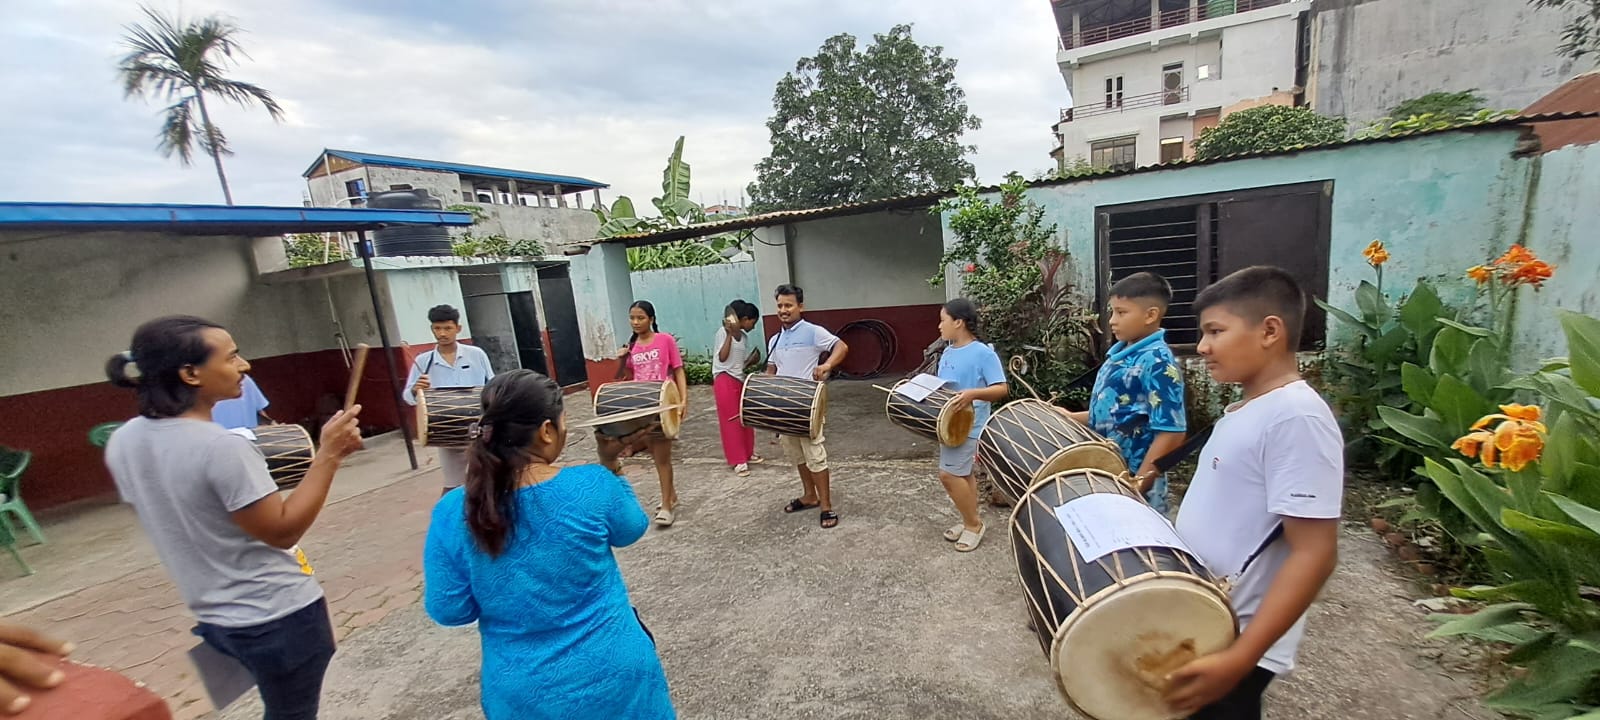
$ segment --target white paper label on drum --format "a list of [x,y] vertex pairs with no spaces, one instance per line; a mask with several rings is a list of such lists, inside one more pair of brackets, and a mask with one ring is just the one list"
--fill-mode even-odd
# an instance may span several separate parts
[[228,432],[239,435],[253,442],[257,440],[255,433],[251,430],[247,428],[233,428],[228,430]]
[[1148,505],[1136,499],[1115,493],[1093,493],[1072,500],[1056,508],[1056,516],[1079,553],[1088,563],[1116,551],[1139,547],[1162,547],[1178,549],[1193,555],[1166,518]]
[[895,392],[916,402],[923,402],[932,392],[954,382],[928,373],[922,373],[899,385],[894,391]]

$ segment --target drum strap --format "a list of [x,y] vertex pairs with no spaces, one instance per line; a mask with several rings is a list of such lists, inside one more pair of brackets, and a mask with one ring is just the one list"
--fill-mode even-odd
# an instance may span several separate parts
[[1214,425],[1210,425],[1199,432],[1190,436],[1177,448],[1155,460],[1152,464],[1159,473],[1165,473],[1204,446],[1214,430]]
[[1283,524],[1280,522],[1275,525],[1273,529],[1263,541],[1247,558],[1239,570],[1234,577],[1242,577],[1244,573],[1253,562],[1259,558],[1265,551],[1283,535],[1284,531]]

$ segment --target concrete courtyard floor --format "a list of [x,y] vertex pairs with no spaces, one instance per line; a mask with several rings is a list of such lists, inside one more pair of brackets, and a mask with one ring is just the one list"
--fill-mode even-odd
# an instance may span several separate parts
[[[822,531],[815,511],[785,516],[780,507],[799,492],[795,471],[778,463],[755,467],[751,478],[737,478],[722,462],[707,388],[694,388],[690,419],[678,447],[679,522],[617,552],[634,602],[655,635],[680,717],[687,718],[1075,718],[1054,688],[1043,653],[1025,623],[1001,509],[985,508],[990,534],[978,551],[960,555],[938,536],[955,516],[934,475],[933,447],[882,419],[882,395],[863,382],[831,385],[830,447],[840,527]],[[478,640],[474,628],[438,628],[421,611],[420,547],[440,479],[430,465],[413,474],[396,440],[380,437],[338,478],[336,496],[304,543],[327,591],[341,645],[326,682],[322,718],[400,719],[480,718],[477,701]],[[251,697],[220,713],[211,713],[182,654],[192,643],[189,620],[125,508],[103,506],[49,522],[51,545],[24,550],[39,575],[0,582],[0,602],[14,622],[26,622],[80,643],[79,659],[120,669],[166,696],[179,717],[259,718],[259,703]],[[1342,539],[1340,568],[1313,612],[1298,672],[1269,692],[1269,719],[1492,718],[1473,700],[1473,676],[1433,659],[1453,648],[1420,638],[1432,625],[1411,602],[1417,591],[1367,529],[1352,525]],[[648,509],[660,495],[649,459],[629,461],[626,471]],[[575,434],[566,459],[579,463],[593,457],[592,440]],[[589,415],[585,395],[569,399],[569,418]],[[759,452],[775,460],[779,451],[764,437]]]

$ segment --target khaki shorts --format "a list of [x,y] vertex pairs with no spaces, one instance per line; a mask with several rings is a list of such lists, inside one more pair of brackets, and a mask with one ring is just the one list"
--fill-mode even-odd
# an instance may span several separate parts
[[814,440],[805,436],[779,435],[779,440],[787,461],[791,464],[797,466],[803,464],[813,472],[824,472],[828,470],[828,458],[825,446],[825,436],[820,436]]

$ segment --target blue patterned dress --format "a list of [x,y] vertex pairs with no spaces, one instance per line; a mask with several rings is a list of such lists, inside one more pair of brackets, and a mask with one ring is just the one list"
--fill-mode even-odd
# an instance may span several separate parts
[[[1118,445],[1131,472],[1137,473],[1157,433],[1186,431],[1183,373],[1165,340],[1165,330],[1159,330],[1131,344],[1118,341],[1110,350],[1098,373],[1090,401],[1090,425],[1097,432]],[[1154,508],[1163,513],[1168,511],[1166,476],[1161,475],[1146,494],[1146,498]]]
[[586,720],[598,718],[675,719],[664,674],[653,643],[634,612],[611,548],[629,545],[642,536],[650,523],[628,483],[597,464],[564,468],[548,481],[516,490],[515,528],[502,555],[493,559],[479,548],[465,523],[463,489],[451,490],[435,506],[424,555],[426,612],[439,624],[455,626],[477,621],[482,646],[481,705],[488,720]]

